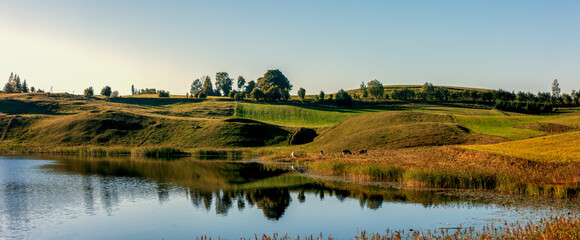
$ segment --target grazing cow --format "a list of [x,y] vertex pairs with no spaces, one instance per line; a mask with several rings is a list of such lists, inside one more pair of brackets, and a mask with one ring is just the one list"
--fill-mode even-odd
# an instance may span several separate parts
[[352,154],[350,150],[342,150],[341,153],[343,156],[348,154],[348,155]]
[[324,156],[324,153],[321,149],[320,154],[320,156]]
[[293,153],[292,151],[291,156],[293,158],[297,158],[297,156],[294,151]]
[[365,150],[362,150],[358,153],[361,154],[366,154],[367,152],[366,148]]

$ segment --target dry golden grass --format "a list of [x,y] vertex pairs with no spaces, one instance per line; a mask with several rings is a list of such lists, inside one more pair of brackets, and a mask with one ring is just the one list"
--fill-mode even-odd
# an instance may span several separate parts
[[580,162],[580,131],[574,131],[576,132],[571,132],[522,140],[486,145],[475,145],[463,146],[460,148],[477,151],[484,151],[509,156],[547,162],[565,162],[569,161],[576,162]]
[[[564,197],[575,196],[580,184],[580,162],[563,163],[559,162],[535,162],[489,153],[475,152],[460,150],[453,147],[424,147],[420,148],[411,148],[386,151],[371,151],[367,154],[356,154],[348,156],[341,156],[337,154],[327,154],[323,156],[316,156],[306,157],[301,159],[309,166],[311,171],[321,174],[337,175],[362,180],[375,180],[397,182],[406,186],[422,186],[427,187],[488,189],[536,195],[546,195]],[[570,193],[568,189],[573,189]]]

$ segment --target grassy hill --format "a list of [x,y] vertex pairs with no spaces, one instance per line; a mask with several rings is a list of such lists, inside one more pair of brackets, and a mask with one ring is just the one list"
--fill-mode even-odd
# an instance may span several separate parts
[[[364,149],[396,149],[426,146],[452,145],[487,142],[477,139],[492,139],[491,143],[509,140],[519,140],[547,136],[554,133],[550,129],[563,129],[576,132],[580,125],[580,114],[578,109],[551,115],[531,115],[501,112],[484,106],[471,108],[440,105],[433,103],[409,103],[360,105],[344,108],[333,106],[295,101],[269,104],[265,103],[235,102],[228,98],[214,97],[204,100],[179,97],[163,98],[153,96],[135,96],[112,99],[98,98],[87,98],[65,94],[0,94],[0,150],[49,149],[59,147],[92,146],[114,147],[169,146],[188,149],[205,148],[270,147],[270,152],[285,154],[292,151],[300,151],[306,154],[315,154],[320,150],[335,152],[345,149],[357,150]],[[300,127],[315,128],[319,135],[313,142],[302,146],[287,146],[288,139]],[[579,140],[569,139],[575,144]]]

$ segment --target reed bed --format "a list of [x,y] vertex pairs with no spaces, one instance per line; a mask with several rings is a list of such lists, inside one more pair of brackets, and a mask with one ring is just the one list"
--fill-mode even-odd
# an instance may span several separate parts
[[172,147],[162,146],[158,147],[143,147],[135,148],[131,150],[131,155],[134,156],[142,157],[159,158],[166,157],[185,156],[189,156],[190,154],[185,152],[180,149]]
[[[369,233],[362,231],[350,239],[359,240],[400,240],[404,239],[415,240],[429,240],[433,239],[442,240],[514,240],[518,239],[535,240],[557,239],[564,240],[576,240],[580,239],[580,216],[576,215],[572,216],[552,216],[536,222],[518,223],[509,223],[505,222],[501,225],[490,224],[478,231],[474,227],[453,229],[421,230],[417,231],[409,230],[387,230],[386,233]],[[246,240],[322,240],[326,239],[330,240],[334,239],[331,235],[325,236],[321,233],[320,235],[310,235],[293,237],[288,234],[281,235],[278,232],[271,235],[264,234],[246,238],[242,237],[239,239]],[[204,235],[195,239],[197,240],[211,240],[212,238]]]
[[481,189],[498,190],[504,192],[567,198],[575,198],[580,197],[580,162],[537,162],[505,156],[501,156],[489,153],[482,153],[460,150],[453,147],[444,147],[442,148],[429,148],[396,150],[365,155],[357,155],[345,157],[337,156],[314,157],[303,161],[313,173],[341,176],[358,180],[373,180],[395,182],[408,187],[453,188],[464,189]]

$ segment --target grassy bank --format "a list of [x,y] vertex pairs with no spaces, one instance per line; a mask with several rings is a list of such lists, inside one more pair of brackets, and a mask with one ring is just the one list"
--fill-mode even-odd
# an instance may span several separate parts
[[398,150],[372,153],[365,155],[348,156],[344,157],[333,156],[305,159],[303,163],[316,173],[345,177],[358,180],[370,180],[396,182],[403,186],[412,187],[483,189],[489,189],[512,193],[558,197],[579,198],[580,182],[580,163],[536,162],[498,155],[490,153],[482,153],[459,150],[452,147],[438,148],[430,147]]

